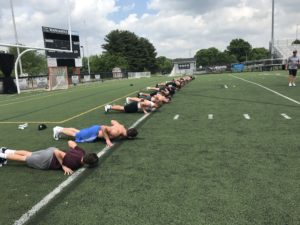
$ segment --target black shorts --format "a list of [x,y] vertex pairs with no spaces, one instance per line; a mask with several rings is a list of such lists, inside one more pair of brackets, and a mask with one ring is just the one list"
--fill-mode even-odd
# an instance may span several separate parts
[[159,91],[154,91],[150,93],[150,95],[151,97],[157,94],[158,92]]
[[124,109],[125,113],[134,113],[138,112],[138,102],[132,102],[124,106]]
[[289,75],[291,75],[295,77],[296,77],[297,73],[297,69],[289,69]]
[[145,99],[151,101],[151,98],[153,97],[149,96],[142,96],[139,98]]

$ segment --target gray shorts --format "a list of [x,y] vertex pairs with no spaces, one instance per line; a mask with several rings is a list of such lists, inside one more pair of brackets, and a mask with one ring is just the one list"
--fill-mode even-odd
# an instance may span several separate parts
[[57,149],[53,147],[49,147],[49,148],[42,150],[37,151],[32,153],[32,155],[26,158],[26,162],[29,167],[32,167],[36,169],[40,169],[45,170],[49,168],[52,160],[53,158],[54,150]]

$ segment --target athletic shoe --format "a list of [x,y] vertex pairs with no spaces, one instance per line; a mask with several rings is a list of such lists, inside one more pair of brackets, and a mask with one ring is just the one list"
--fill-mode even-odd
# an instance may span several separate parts
[[8,149],[5,147],[1,147],[0,149],[2,153],[6,153],[4,152]]
[[152,88],[150,87],[145,88],[148,90],[149,90]]
[[60,134],[62,127],[57,126],[53,128],[53,137],[55,140],[59,140],[60,136],[59,134]]
[[294,83],[291,84],[295,87],[297,85]]
[[132,102],[130,100],[128,96],[126,99],[126,103],[129,104]]
[[104,108],[106,113],[109,112],[110,108],[111,110],[111,105],[105,105],[105,107]]
[[289,87],[292,87],[292,85],[293,84],[289,83]]
[[0,167],[1,167],[6,164],[7,164],[7,159],[1,158],[0,159]]

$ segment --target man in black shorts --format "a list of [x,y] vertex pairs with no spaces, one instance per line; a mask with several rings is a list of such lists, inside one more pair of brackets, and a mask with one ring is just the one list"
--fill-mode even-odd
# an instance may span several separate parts
[[105,111],[106,113],[110,111],[111,110],[123,112],[128,113],[134,113],[142,111],[146,114],[149,112],[147,111],[151,111],[155,108],[159,108],[159,105],[150,101],[143,99],[142,98],[140,102],[137,102],[135,101],[125,105],[126,106],[116,105],[106,105],[105,107]]
[[81,167],[86,164],[87,166],[92,167],[98,164],[98,158],[97,154],[93,153],[86,154],[84,150],[77,146],[76,142],[72,141],[68,141],[68,145],[70,148],[70,150],[66,152],[60,150],[54,147],[49,147],[49,148],[34,152],[32,152],[25,150],[13,150],[2,147],[0,150],[0,160],[1,166],[7,163],[7,160],[20,161],[25,162],[28,166],[36,169],[47,170],[58,170],[62,169],[65,175],[69,175],[73,173],[73,171]]
[[295,83],[297,72],[298,66],[300,62],[299,57],[297,55],[297,50],[294,50],[293,53],[293,55],[288,58],[286,67],[289,71],[289,87],[296,86],[296,83]]

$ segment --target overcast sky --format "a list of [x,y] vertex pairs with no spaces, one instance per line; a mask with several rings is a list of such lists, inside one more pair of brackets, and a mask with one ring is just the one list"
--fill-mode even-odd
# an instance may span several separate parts
[[[212,47],[216,47],[222,51],[226,48],[232,39],[241,38],[247,41],[254,47],[268,47],[271,36],[271,22],[272,0],[216,0],[212,1],[196,0],[69,0],[72,30],[79,33],[81,41],[89,55],[100,54],[104,50],[100,47],[104,42],[104,38],[110,31],[115,29],[128,30],[148,39],[155,47],[159,56],[165,56],[171,58],[193,57],[197,50]],[[43,46],[43,42],[41,26],[68,29],[67,8],[67,0],[13,0],[16,24],[20,43],[33,46]],[[275,39],[296,39],[297,27],[300,39],[300,0],[275,0]],[[15,43],[10,4],[10,0],[0,0],[0,43]]]

